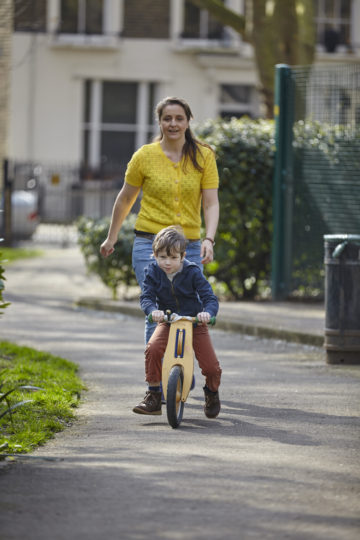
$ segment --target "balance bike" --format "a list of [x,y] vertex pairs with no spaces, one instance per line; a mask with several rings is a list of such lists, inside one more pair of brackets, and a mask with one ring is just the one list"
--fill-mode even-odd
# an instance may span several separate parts
[[[189,394],[192,384],[194,368],[194,354],[192,345],[193,335],[193,326],[198,323],[202,324],[196,317],[182,316],[167,311],[163,322],[171,323],[167,347],[165,351],[162,367],[162,385],[164,397],[166,404],[168,422],[172,428],[178,428],[181,422],[185,403]],[[208,324],[215,325],[216,318],[212,317]],[[151,314],[149,316],[150,323],[152,321]]]

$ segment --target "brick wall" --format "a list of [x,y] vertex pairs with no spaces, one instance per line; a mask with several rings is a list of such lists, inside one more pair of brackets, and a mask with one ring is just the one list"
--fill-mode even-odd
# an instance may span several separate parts
[[170,6],[170,0],[125,0],[124,7],[124,29],[123,36],[129,38],[136,38],[169,39]]

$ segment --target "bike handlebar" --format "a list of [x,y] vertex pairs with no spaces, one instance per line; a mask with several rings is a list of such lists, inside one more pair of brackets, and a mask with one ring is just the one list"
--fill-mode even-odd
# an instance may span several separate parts
[[[173,320],[169,319],[171,315],[177,315],[166,312],[163,322],[166,322],[171,323],[181,319],[182,317],[182,316],[178,316],[180,317]],[[193,317],[183,316],[184,320],[185,319],[190,320],[197,325],[198,323],[202,324],[202,320],[201,322],[197,317]],[[214,326],[216,322],[216,317],[214,316],[212,317],[211,317],[209,322],[205,323],[212,326]],[[147,320],[151,323],[153,323],[152,314],[147,315]]]

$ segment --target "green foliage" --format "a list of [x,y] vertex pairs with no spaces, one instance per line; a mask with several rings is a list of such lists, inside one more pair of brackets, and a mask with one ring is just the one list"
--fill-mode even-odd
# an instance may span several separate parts
[[33,249],[14,247],[2,247],[1,250],[2,259],[2,263],[6,265],[11,264],[11,263],[21,259],[25,259],[42,256],[44,252],[38,249]]
[[226,296],[235,299],[253,299],[268,292],[270,270],[272,223],[272,186],[274,151],[274,122],[263,120],[254,121],[246,118],[240,119],[209,121],[197,128],[197,135],[215,149],[220,180],[219,198],[220,206],[220,220],[216,240],[215,254],[216,260],[205,267],[205,271],[211,282],[217,281],[217,288],[221,287]]
[[324,293],[324,234],[335,233],[351,233],[359,231],[360,223],[358,210],[360,201],[358,186],[358,175],[355,171],[360,171],[360,130],[351,125],[334,125],[312,121],[299,121],[294,124],[294,189],[292,267],[292,297],[323,299]]
[[0,453],[8,452],[13,453],[30,451],[53,436],[55,432],[60,431],[74,419],[73,408],[77,407],[80,396],[80,392],[84,387],[77,375],[77,366],[68,360],[26,347],[22,347],[6,342],[0,342],[0,372],[2,381],[0,385]]
[[[207,122],[197,129],[197,134],[215,149],[220,179],[219,199],[220,203],[220,221],[216,241],[215,254],[216,260],[204,269],[219,297],[236,299],[254,299],[259,296],[266,296],[270,291],[272,223],[272,193],[274,158],[274,127],[272,122],[263,120],[233,119],[227,123],[221,120]],[[333,126],[317,122],[300,122],[294,124],[293,138],[294,158],[294,172],[297,179],[294,188],[294,216],[293,223],[294,239],[292,269],[293,297],[315,298],[320,296],[324,279],[323,252],[323,236],[328,230],[329,225],[322,220],[322,210],[317,207],[326,204],[309,191],[307,185],[299,182],[298,173],[304,166],[302,154],[311,152],[318,174],[328,175],[323,181],[331,190],[331,177],[346,184],[347,179],[347,165],[351,159],[352,171],[360,168],[360,132],[346,126]],[[300,234],[310,224],[316,223],[307,237]],[[356,218],[348,212],[347,221],[356,222]],[[353,231],[358,229],[353,225]]]
[[4,282],[5,280],[4,269],[2,265],[1,256],[1,252],[0,254],[0,315],[2,315],[3,314],[1,310],[5,309],[6,307],[10,305],[10,303],[9,302],[5,302],[3,298],[3,292],[5,287]]
[[[300,120],[294,124],[294,148],[319,148],[326,154],[335,158],[338,156],[339,146],[349,141],[360,143],[360,128],[345,124],[336,124],[322,123],[318,121],[306,121]],[[360,159],[357,153],[357,159]]]
[[[4,283],[6,279],[5,277],[3,264],[4,262],[3,258],[3,254],[4,253],[0,252],[0,316],[3,314],[1,310],[5,309],[9,304],[9,303],[4,302],[3,296],[3,292],[5,287]],[[4,238],[0,238],[0,242],[3,242]],[[3,211],[1,210],[0,210],[1,213]]]
[[3,256],[1,251],[0,254],[0,315],[4,314],[1,310],[5,309],[6,307],[10,305],[10,303],[9,302],[5,302],[3,298],[3,293],[5,286],[4,281],[5,283],[6,278],[5,277],[5,271],[3,265]]
[[124,285],[128,288],[137,284],[134,272],[132,268],[132,248],[136,215],[130,214],[124,222],[122,226],[118,241],[115,245],[115,250],[113,254],[105,258],[100,254],[100,245],[106,238],[110,222],[110,218],[105,218],[98,220],[82,217],[77,222],[77,227],[79,235],[78,241],[83,254],[88,272],[93,273],[99,276],[104,284],[111,289],[112,293],[113,299],[117,299],[117,289],[120,285]]
[[[32,385],[17,385],[7,390],[3,393],[2,391],[7,384],[3,381],[0,385],[0,420],[6,415],[8,415],[11,423],[12,430],[16,429],[13,417],[14,412],[16,412],[18,408],[23,406],[34,401],[31,399],[23,399],[14,403],[13,404],[11,400],[10,395],[19,391],[32,391],[43,390],[39,387],[36,387]],[[0,448],[8,448],[8,441],[6,441],[0,445]],[[2,401],[7,405],[4,409]]]

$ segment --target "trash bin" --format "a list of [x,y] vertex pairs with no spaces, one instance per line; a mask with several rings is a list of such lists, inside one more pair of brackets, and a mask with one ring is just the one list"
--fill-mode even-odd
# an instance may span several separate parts
[[330,364],[346,363],[351,364],[360,364],[360,235],[350,234],[340,234],[338,235],[324,235],[325,259],[325,337],[326,361]]

